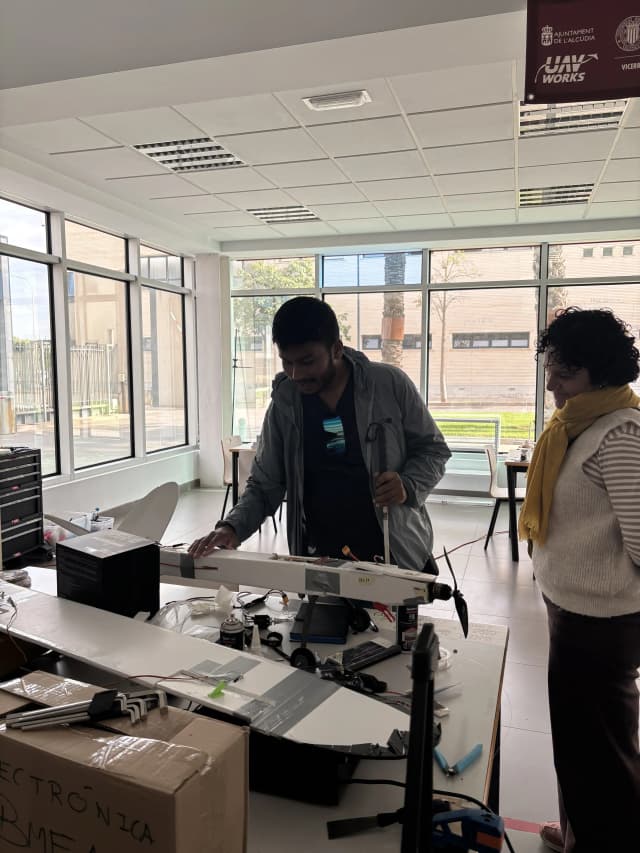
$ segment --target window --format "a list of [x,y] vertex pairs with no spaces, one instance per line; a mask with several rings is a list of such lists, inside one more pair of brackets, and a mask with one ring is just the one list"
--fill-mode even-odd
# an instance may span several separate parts
[[186,417],[183,299],[182,295],[148,287],[142,287],[142,322],[145,345],[144,351],[145,448],[147,452],[186,444]]
[[68,281],[68,302],[69,344],[71,365],[73,441],[75,469],[132,456],[133,452],[131,430],[128,283],[70,271]]
[[421,349],[422,345],[422,336],[415,334],[405,334],[403,341],[403,349]]
[[323,287],[383,286],[419,285],[421,281],[422,251],[383,253],[351,255],[327,256],[323,257]]
[[474,349],[490,348],[529,347],[530,332],[497,332],[495,333],[454,333],[452,336],[452,347],[455,349],[476,348]]
[[67,220],[65,224],[65,236],[67,257],[73,260],[121,272],[127,272],[126,249],[126,241],[122,238]]
[[307,289],[315,287],[315,259],[311,257],[259,260],[234,260],[231,264],[231,284],[232,290],[271,290],[294,289]]
[[54,381],[54,357],[50,303],[49,269],[46,265],[12,257],[0,256],[0,349],[0,443],[12,446],[23,445],[40,449],[43,475],[57,473],[56,408]]
[[182,286],[183,281],[182,270],[182,258],[150,247],[140,243],[140,275],[146,278],[163,282],[178,286]]
[[24,248],[45,253],[48,251],[48,239],[47,216],[44,212],[5,200],[0,198],[0,244],[7,243]]
[[337,293],[325,294],[324,299],[333,309],[337,315],[342,341],[348,346],[356,348],[360,345],[370,360],[391,364],[401,368],[419,388],[423,353],[420,348],[405,348],[404,341],[407,336],[423,340],[422,315],[422,296],[420,292],[386,291],[375,293]]
[[431,270],[430,279],[432,283],[464,282],[475,281],[513,281],[539,279],[540,249],[537,245],[521,247],[449,250],[445,251],[435,251],[431,253]]
[[[504,448],[534,437],[536,361],[528,343],[536,338],[537,287],[509,287],[492,289],[461,289],[431,290],[429,296],[429,330],[434,339],[428,362],[428,404],[431,412],[455,452],[481,449],[486,443],[494,443]],[[456,463],[456,454],[448,470],[461,473],[468,463],[463,461]],[[494,329],[506,331],[479,331],[478,326],[494,322]]]
[[595,252],[593,244],[553,244],[549,246],[549,270],[548,275],[550,279],[593,278],[608,278],[620,276],[640,275],[640,255],[635,248],[640,245],[640,241],[634,241],[622,247],[622,252],[615,251],[615,244],[595,244]]

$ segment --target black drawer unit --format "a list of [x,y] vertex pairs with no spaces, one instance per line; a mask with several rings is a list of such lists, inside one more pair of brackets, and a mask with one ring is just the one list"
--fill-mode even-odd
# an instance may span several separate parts
[[[2,546],[1,553],[3,563],[43,546],[43,511],[41,465],[41,454],[39,449],[21,448],[11,448],[9,453],[0,452],[0,530]],[[0,451],[7,451],[3,447]]]

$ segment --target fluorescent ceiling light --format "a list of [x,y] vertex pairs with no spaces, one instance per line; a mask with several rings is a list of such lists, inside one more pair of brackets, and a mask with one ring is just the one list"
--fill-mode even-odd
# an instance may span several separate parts
[[543,205],[574,204],[588,202],[594,187],[593,183],[555,186],[551,187],[531,188],[519,189],[519,207],[537,207]]
[[301,205],[291,205],[278,207],[266,208],[248,209],[248,212],[265,222],[270,224],[281,223],[290,223],[312,221],[317,221],[318,217],[313,212]]
[[628,101],[624,99],[588,102],[553,104],[520,104],[519,121],[519,137],[544,135],[555,133],[582,132],[591,130],[612,129],[619,126]]
[[353,91],[313,96],[302,99],[308,108],[315,111],[319,111],[359,107],[367,103],[370,103],[372,99],[366,90]]
[[157,163],[175,172],[190,172],[242,166],[246,164],[213,140],[207,137],[202,138],[142,144],[132,146]]

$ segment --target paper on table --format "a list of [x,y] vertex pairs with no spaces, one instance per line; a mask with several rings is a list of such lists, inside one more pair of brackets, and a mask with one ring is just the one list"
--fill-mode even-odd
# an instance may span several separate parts
[[[508,630],[506,626],[483,623],[470,623],[469,627],[468,640],[498,646],[504,646]],[[451,641],[465,641],[459,622],[454,619],[449,620],[439,619],[436,630],[441,645],[448,646]],[[420,607],[418,617],[418,630],[427,622],[431,621],[430,616],[420,612],[424,608]]]

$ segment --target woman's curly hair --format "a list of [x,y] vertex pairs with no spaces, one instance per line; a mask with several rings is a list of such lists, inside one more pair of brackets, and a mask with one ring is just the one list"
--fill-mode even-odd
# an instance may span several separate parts
[[638,379],[640,354],[628,325],[614,315],[610,309],[584,310],[577,307],[569,307],[557,311],[554,319],[542,333],[537,341],[536,350],[539,355],[551,350],[553,360],[570,368],[587,368],[593,386],[620,386]]

